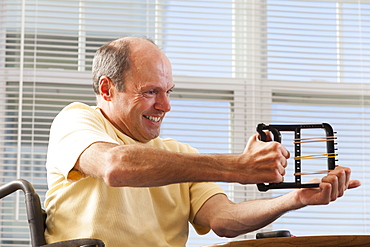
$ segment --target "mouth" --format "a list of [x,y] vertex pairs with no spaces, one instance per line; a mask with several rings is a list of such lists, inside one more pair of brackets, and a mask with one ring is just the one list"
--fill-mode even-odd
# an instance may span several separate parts
[[145,118],[151,121],[155,122],[159,122],[161,119],[161,117],[156,117],[143,115]]

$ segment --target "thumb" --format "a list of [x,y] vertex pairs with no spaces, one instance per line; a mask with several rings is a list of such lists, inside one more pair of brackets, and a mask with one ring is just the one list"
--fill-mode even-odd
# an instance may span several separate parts
[[[264,142],[268,142],[273,140],[272,137],[272,135],[270,131],[269,130],[265,130],[263,131],[266,136],[266,141]],[[257,138],[257,140],[260,140],[261,142],[261,138],[260,134],[256,134]]]
[[361,182],[358,180],[350,180],[348,185],[348,189],[351,189],[356,188],[360,186],[361,186]]

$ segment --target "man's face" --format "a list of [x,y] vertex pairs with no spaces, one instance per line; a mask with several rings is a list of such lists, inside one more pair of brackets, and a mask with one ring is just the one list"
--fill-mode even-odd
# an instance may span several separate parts
[[112,98],[113,113],[111,110],[109,118],[118,129],[135,140],[145,143],[159,136],[161,123],[166,113],[171,109],[169,96],[174,86],[172,75],[171,65],[168,59],[159,50],[151,54],[145,54],[145,56],[136,55],[132,57],[132,70],[126,77],[124,84],[125,90],[122,92],[118,92],[115,87],[115,97]]

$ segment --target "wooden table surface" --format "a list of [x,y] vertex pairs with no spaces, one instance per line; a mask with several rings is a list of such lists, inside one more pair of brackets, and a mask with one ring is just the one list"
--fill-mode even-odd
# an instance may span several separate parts
[[262,239],[250,240],[234,241],[226,243],[204,246],[205,247],[278,247],[282,246],[287,247],[338,247],[346,246],[347,247],[366,246],[370,246],[370,235],[335,235],[333,236],[315,236],[293,237],[267,238]]

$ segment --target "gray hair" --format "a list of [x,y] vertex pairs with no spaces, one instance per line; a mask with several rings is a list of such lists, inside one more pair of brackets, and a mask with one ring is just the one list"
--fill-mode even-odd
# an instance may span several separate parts
[[[114,40],[104,45],[97,50],[94,57],[93,62],[92,69],[93,89],[95,94],[99,95],[99,81],[102,76],[106,76],[110,78],[115,85],[118,91],[124,91],[124,85],[125,77],[126,73],[130,70],[131,66],[130,53],[130,39],[121,38],[121,39]],[[154,44],[155,44],[151,39],[147,38],[141,38]]]

